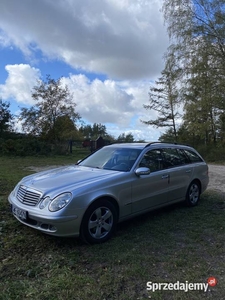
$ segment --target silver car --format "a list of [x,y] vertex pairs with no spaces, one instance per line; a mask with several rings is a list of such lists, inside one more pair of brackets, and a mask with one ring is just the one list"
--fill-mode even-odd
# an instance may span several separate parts
[[204,160],[193,148],[182,145],[155,142],[151,143],[115,144],[101,148],[75,165],[48,170],[25,177],[19,182],[9,196],[9,200],[13,214],[21,223],[51,235],[60,236],[80,236],[86,243],[99,243],[108,240],[114,232],[118,222],[176,202],[185,201],[188,206],[195,206],[198,202],[201,194],[206,190],[208,183],[208,167]]

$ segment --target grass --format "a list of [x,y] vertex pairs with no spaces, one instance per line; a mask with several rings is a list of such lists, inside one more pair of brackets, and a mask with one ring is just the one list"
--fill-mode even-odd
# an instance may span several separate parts
[[[155,211],[118,225],[117,233],[111,240],[104,244],[89,246],[74,238],[58,238],[45,235],[19,223],[10,213],[7,197],[14,186],[22,177],[31,173],[29,166],[39,166],[69,164],[82,157],[83,153],[75,154],[71,156],[59,157],[0,157],[0,292],[0,300],[8,300],[24,299],[41,300],[72,299],[79,300],[94,299],[99,300],[168,299],[194,299],[225,299],[225,263],[224,232],[225,226],[224,211],[224,196],[210,191],[205,192],[202,196],[200,205],[193,208],[187,208],[182,204]],[[146,290],[146,284],[149,280],[155,283],[166,282],[199,282],[206,283],[209,276],[215,276],[219,283],[205,293],[201,291],[160,291],[152,292]]]

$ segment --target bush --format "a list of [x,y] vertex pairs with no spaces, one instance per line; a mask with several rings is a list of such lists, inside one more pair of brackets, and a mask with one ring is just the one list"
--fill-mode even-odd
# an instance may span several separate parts
[[218,145],[206,145],[198,146],[196,149],[203,157],[206,161],[211,162],[216,162],[225,161],[225,149],[224,145],[220,144]]
[[41,141],[37,138],[19,137],[21,138],[13,139],[9,139],[5,140],[1,139],[0,153],[3,155],[10,155],[23,156],[38,155],[36,154],[43,155],[47,155],[51,153],[51,146],[47,143]]

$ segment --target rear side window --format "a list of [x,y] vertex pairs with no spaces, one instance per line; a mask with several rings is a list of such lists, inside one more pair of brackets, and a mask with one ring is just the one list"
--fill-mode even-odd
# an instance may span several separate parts
[[202,162],[203,161],[201,157],[196,153],[190,150],[184,149],[185,154],[187,155],[191,162],[192,163],[198,162]]
[[167,167],[169,168],[177,166],[179,166],[190,163],[189,159],[188,158],[182,150],[183,149],[169,148],[164,148],[166,149],[162,149],[162,151]]

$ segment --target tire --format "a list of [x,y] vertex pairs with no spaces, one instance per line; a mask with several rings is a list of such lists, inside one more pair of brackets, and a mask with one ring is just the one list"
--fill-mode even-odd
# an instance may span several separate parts
[[114,232],[116,228],[117,220],[117,212],[115,206],[111,202],[107,200],[102,199],[93,203],[87,210],[84,215],[81,225],[80,235],[83,241],[89,244],[101,243],[105,242],[110,239]]
[[200,199],[200,186],[198,182],[194,181],[190,184],[190,185],[187,191],[186,198],[186,202],[187,206],[191,206],[189,207],[195,206],[197,205]]

